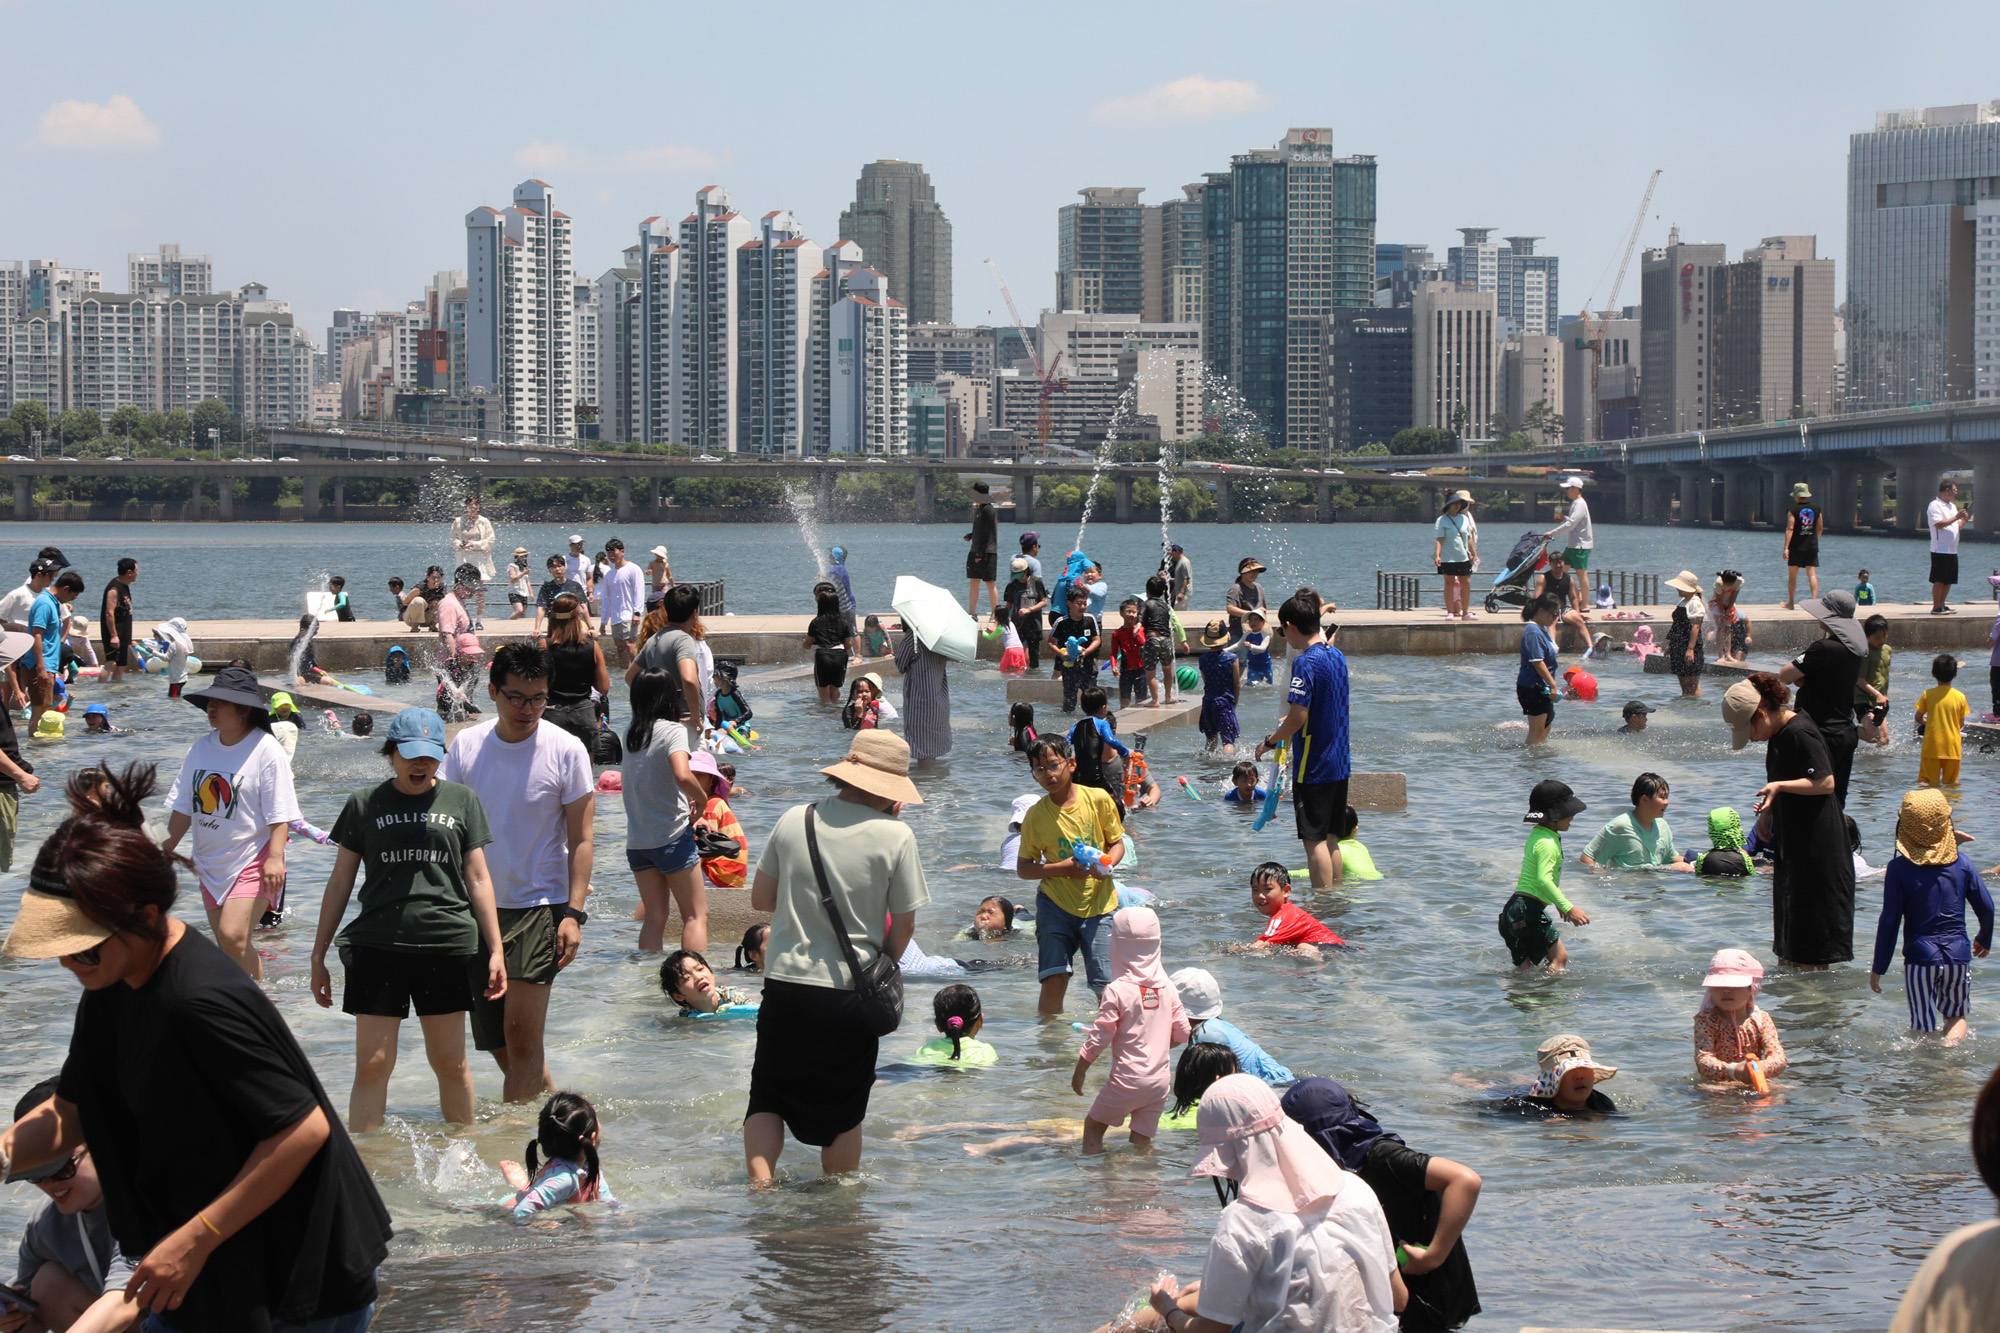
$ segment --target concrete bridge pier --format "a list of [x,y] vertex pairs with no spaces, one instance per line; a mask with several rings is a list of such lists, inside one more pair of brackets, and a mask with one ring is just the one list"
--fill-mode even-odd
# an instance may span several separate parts
[[1980,534],[1990,537],[2000,533],[2000,449],[1987,448],[1973,454],[1973,492],[1968,503],[1975,518],[1965,526]]
[[[1134,479],[1128,475],[1119,475],[1114,478],[1115,522],[1128,525],[1134,521]],[[1321,487],[1321,495],[1327,494],[1330,488]],[[1330,521],[1327,517],[1323,516],[1320,521]]]
[[1926,512],[1928,504],[1935,499],[1942,474],[1951,461],[1941,455],[1913,455],[1898,458],[1895,468],[1897,493],[1896,530],[1921,533],[1926,530]]
[[303,514],[305,521],[310,522],[320,521],[322,502],[320,488],[322,479],[308,475],[302,482]]
[[[1215,478],[1216,523],[1232,523],[1236,521],[1232,480],[1225,474]],[[1435,491],[1429,493],[1434,497]]]
[[1337,517],[1333,499],[1337,487],[1335,483],[1321,481],[1316,484],[1316,520],[1321,523],[1333,523]]
[[936,473],[929,471],[915,473],[914,482],[914,497],[915,517],[917,522],[928,523],[935,521]]
[[1034,502],[1035,498],[1036,478],[1030,472],[1015,475],[1013,487],[1015,500],[1015,521],[1021,525],[1035,522]]
[[816,472],[814,480],[814,490],[815,506],[821,519],[829,517],[834,500],[838,474],[830,467],[821,467]]
[[650,481],[649,509],[648,520],[657,522],[659,518],[659,511],[661,507],[661,479],[655,475]]
[[345,516],[345,478],[337,475],[333,481],[333,498],[332,502],[333,516],[333,521],[337,523],[344,522]]
[[1826,463],[1824,473],[1825,493],[1820,504],[1825,514],[1825,524],[1827,532],[1850,533],[1857,529],[1856,489],[1858,470],[1852,460],[1837,460]]
[[616,518],[619,523],[630,523],[632,516],[632,485],[630,476],[622,476],[617,479],[616,490]]
[[1756,507],[1757,491],[1761,476],[1756,470],[1745,467],[1732,467],[1723,470],[1723,525],[1730,528],[1750,528]]
[[1860,476],[1860,522],[1863,527],[1873,530],[1882,528],[1884,521],[1886,468],[1877,460],[1870,460],[1862,466]]
[[1677,468],[1680,500],[1680,523],[1684,526],[1710,526],[1712,518],[1712,486],[1709,470],[1705,467]]
[[233,521],[234,478],[226,474],[218,478],[218,520],[224,522]]
[[1627,521],[1635,522],[1642,521],[1644,510],[1644,487],[1643,474],[1639,468],[1628,466],[1625,471],[1624,484],[1624,512]]
[[25,475],[16,475],[13,480],[13,510],[14,518],[19,521],[27,521],[33,519],[33,479]]

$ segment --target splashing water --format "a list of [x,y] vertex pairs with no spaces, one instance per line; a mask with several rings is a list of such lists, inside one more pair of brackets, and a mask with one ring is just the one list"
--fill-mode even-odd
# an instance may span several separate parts
[[818,507],[814,491],[800,483],[786,482],[784,490],[785,504],[799,530],[799,534],[813,561],[813,578],[819,579],[830,565],[828,547],[819,523]]
[[1171,554],[1172,474],[1174,462],[1174,454],[1171,445],[1163,443],[1160,451],[1158,465],[1159,509],[1161,536],[1161,556],[1163,569],[1171,569]]
[[1136,378],[1121,394],[1115,405],[1106,430],[1105,438],[1097,450],[1093,469],[1084,498],[1074,550],[1084,549],[1085,537],[1097,501],[1099,481],[1105,467],[1110,461],[1120,436],[1120,430],[1134,417],[1137,397],[1137,383]]
[[472,1140],[422,1132],[400,1116],[390,1116],[384,1122],[383,1129],[402,1138],[408,1144],[416,1176],[444,1198],[465,1202],[487,1202],[500,1193],[494,1179],[497,1173],[483,1161]]
[[300,677],[304,659],[318,633],[319,621],[315,618],[295,636],[289,647],[287,658],[288,662],[287,675],[288,682],[295,685],[302,683]]

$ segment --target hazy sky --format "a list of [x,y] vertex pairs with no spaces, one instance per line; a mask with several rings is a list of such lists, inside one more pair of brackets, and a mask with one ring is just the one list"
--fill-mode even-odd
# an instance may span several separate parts
[[[1844,267],[1846,137],[1884,108],[2000,98],[2000,7],[1987,0],[1934,0],[1924,5],[1457,5],[1242,0],[984,4],[664,4],[474,0],[108,3],[91,0],[0,0],[0,44],[13,53],[0,103],[0,150],[9,180],[0,258],[48,257],[105,271],[107,287],[125,287],[125,254],[167,241],[216,256],[220,283],[266,282],[319,341],[333,306],[400,307],[436,269],[464,267],[463,214],[481,202],[504,206],[521,178],[545,178],[575,222],[578,268],[592,278],[614,264],[644,216],[684,217],[696,188],[720,182],[747,215],[790,208],[818,241],[830,243],[862,162],[891,157],[923,162],[956,229],[955,315],[962,324],[1006,317],[982,259],[998,260],[1028,318],[1053,299],[1056,209],[1086,185],[1144,186],[1152,203],[1295,125],[1331,125],[1335,150],[1379,159],[1379,239],[1449,245],[1462,224],[1544,236],[1542,251],[1562,256],[1562,308],[1603,301],[1649,171],[1666,169],[1640,241],[1658,245],[1675,222],[1686,239],[1746,247],[1765,234],[1814,232]],[[1622,300],[1638,299],[1636,261]]]

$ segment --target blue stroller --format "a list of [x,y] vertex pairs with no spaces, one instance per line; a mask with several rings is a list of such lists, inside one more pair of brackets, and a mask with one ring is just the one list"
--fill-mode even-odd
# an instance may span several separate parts
[[1484,608],[1490,614],[1497,614],[1503,605],[1518,608],[1526,605],[1537,574],[1546,563],[1547,538],[1539,532],[1530,531],[1524,534],[1513,547],[1503,571],[1497,576],[1485,599]]

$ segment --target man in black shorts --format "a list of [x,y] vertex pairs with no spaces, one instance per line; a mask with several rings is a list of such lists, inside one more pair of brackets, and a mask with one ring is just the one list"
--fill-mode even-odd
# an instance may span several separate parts
[[1947,477],[1940,484],[1937,498],[1927,507],[1926,522],[1930,537],[1930,565],[1929,578],[1933,594],[1932,614],[1948,614],[1952,610],[1946,602],[1952,588],[1958,580],[1958,554],[1963,525],[1972,517],[1969,510],[1958,507],[1956,482]]
[[1344,656],[1321,636],[1321,600],[1311,589],[1301,589],[1281,605],[1278,620],[1292,654],[1292,675],[1285,717],[1257,748],[1256,759],[1290,738],[1296,832],[1304,848],[1312,886],[1325,887],[1340,882],[1342,871],[1338,842],[1350,776],[1349,733],[1350,685]]
[[122,681],[124,667],[130,664],[133,616],[130,587],[137,579],[138,561],[126,556],[118,561],[116,576],[106,585],[101,599],[100,622],[104,668],[103,679],[108,682]]
[[990,501],[990,488],[985,482],[976,482],[970,487],[975,496],[971,518],[971,531],[962,538],[970,543],[966,564],[966,573],[969,581],[967,613],[977,617],[979,602],[979,585],[984,583],[990,610],[997,610],[1000,603],[997,591],[997,513]]

